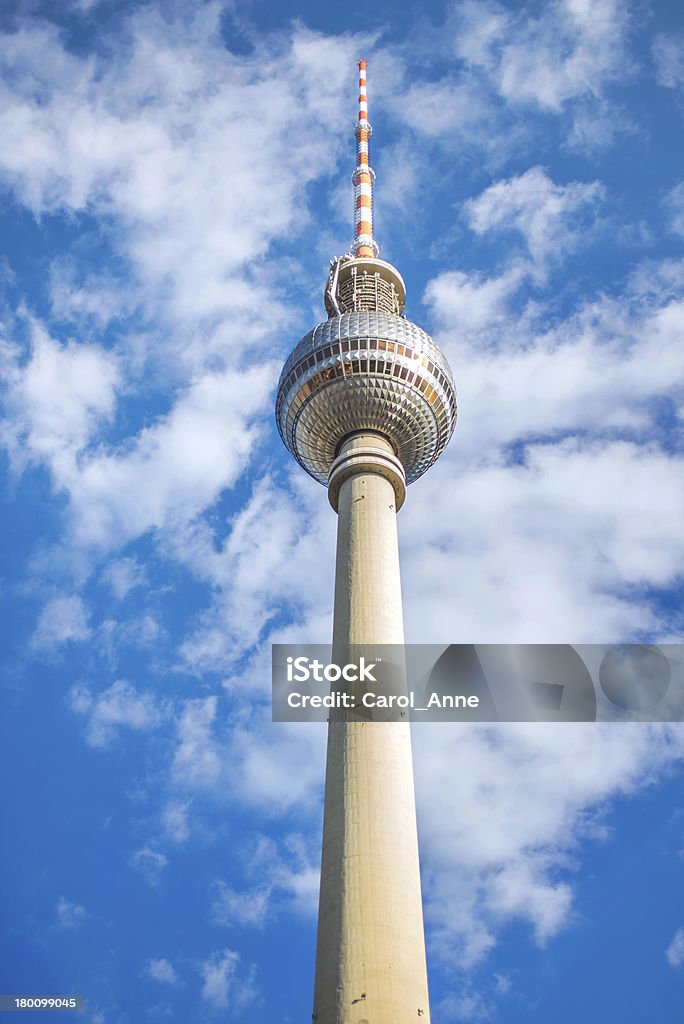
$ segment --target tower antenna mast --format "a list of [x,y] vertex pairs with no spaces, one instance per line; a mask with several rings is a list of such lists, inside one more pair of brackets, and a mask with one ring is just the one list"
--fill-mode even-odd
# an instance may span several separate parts
[[359,77],[358,119],[355,127],[356,147],[356,166],[352,178],[354,189],[355,211],[355,240],[353,246],[354,255],[358,257],[371,257],[378,255],[379,249],[373,237],[373,188],[375,174],[369,162],[369,142],[373,129],[368,119],[368,110],[366,77],[367,61],[361,58],[358,63]]

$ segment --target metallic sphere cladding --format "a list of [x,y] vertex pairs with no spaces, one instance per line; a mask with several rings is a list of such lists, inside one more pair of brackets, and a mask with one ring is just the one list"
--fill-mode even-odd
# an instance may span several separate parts
[[451,370],[442,352],[424,331],[398,314],[363,309],[334,316],[316,327],[299,342],[285,363],[279,383],[276,410],[277,425],[283,441],[302,467],[324,485],[341,441],[351,433],[371,430],[381,432],[392,444],[404,468],[408,484],[416,479],[434,463],[450,439],[456,422],[456,396]]

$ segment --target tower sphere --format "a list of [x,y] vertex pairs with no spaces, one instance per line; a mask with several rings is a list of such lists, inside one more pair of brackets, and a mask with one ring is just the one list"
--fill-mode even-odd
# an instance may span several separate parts
[[346,256],[333,261],[324,299],[330,318],[319,324],[297,344],[284,364],[278,386],[276,408],[277,427],[287,448],[306,471],[325,485],[343,439],[356,432],[378,432],[389,440],[404,469],[407,484],[415,480],[435,462],[452,435],[456,420],[456,393],[451,371],[444,354],[427,333],[402,315],[405,298],[404,282],[395,268],[379,258]]

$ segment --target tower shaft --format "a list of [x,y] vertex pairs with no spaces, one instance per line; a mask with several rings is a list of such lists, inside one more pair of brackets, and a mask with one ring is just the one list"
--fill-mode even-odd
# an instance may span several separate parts
[[[331,721],[329,728],[313,1024],[418,1024],[428,1024],[429,1011],[410,734],[408,724],[389,722]],[[346,439],[330,473],[329,499],[338,511],[338,528],[333,639],[333,660],[344,664],[352,644],[404,644],[396,512],[404,493],[404,472],[388,441],[376,433],[359,433]]]

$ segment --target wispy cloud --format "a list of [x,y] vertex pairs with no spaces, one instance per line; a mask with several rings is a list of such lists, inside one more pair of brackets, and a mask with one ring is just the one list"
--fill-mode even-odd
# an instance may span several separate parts
[[[416,732],[417,787],[427,884],[425,893],[433,946],[439,956],[466,964],[480,961],[496,942],[498,930],[506,922],[517,919],[528,922],[541,945],[568,923],[572,912],[575,880],[571,860],[585,841],[606,839],[604,811],[609,800],[633,794],[684,757],[683,735],[676,728],[635,726],[626,731],[592,726],[562,728],[522,726],[473,729],[457,738],[422,728]],[[459,778],[459,787],[448,785],[452,778]]]
[[518,177],[496,182],[490,186],[479,196],[466,202],[464,206],[464,214],[472,230],[479,235],[492,230],[499,231],[513,230],[521,235],[532,259],[540,266],[549,259],[558,259],[581,242],[586,245],[587,237],[586,217],[594,211],[604,192],[603,186],[597,181],[587,183],[573,182],[567,185],[558,185],[552,181],[541,167],[534,167]]
[[261,926],[269,916],[285,909],[307,916],[313,915],[317,907],[320,872],[318,865],[318,842],[312,843],[301,834],[289,834],[279,842],[265,835],[257,835],[254,842],[250,844],[244,867],[245,875],[251,879],[259,879],[258,884],[239,890],[220,879],[214,883],[211,916],[214,923],[226,926]]
[[614,0],[599,0],[590,4],[566,0],[552,0],[535,16],[526,5],[516,12],[496,2],[478,3],[470,2],[459,6],[456,21],[456,53],[464,60],[482,69],[502,97],[514,104],[534,104],[543,110],[558,111],[568,102],[589,95],[599,96],[610,83],[628,76],[631,69],[627,46],[630,18],[628,6]]
[[44,461],[52,468],[59,483],[73,470],[76,455],[88,444],[97,428],[110,419],[115,407],[119,373],[115,358],[95,344],[82,344],[72,341],[62,344],[50,336],[42,324],[30,319],[31,351],[29,360],[22,365],[17,362],[9,376],[7,404],[10,414],[3,426],[4,440],[18,468],[27,456],[37,462]]
[[162,810],[161,818],[165,833],[173,843],[181,844],[187,841],[191,834],[189,819],[189,810],[192,803],[188,800],[171,799]]
[[207,698],[188,701],[182,713],[177,725],[178,739],[173,765],[173,771],[177,779],[185,786],[200,788],[214,785],[220,781],[225,771],[225,764],[220,747],[212,732],[217,710],[217,698],[213,696]]
[[34,652],[51,654],[68,643],[85,641],[90,635],[86,606],[78,595],[59,595],[50,599],[41,611],[36,628],[31,641]]
[[684,928],[680,928],[675,933],[665,953],[666,958],[669,964],[674,968],[679,968],[684,966]]
[[[276,479],[269,477],[255,480],[250,497],[230,521],[228,534],[219,548],[212,530],[204,523],[194,523],[177,533],[172,543],[177,557],[216,589],[216,598],[181,648],[187,668],[196,672],[228,667],[234,659],[257,643],[268,623],[284,613],[290,618],[304,618],[316,608],[330,606],[331,590],[317,572],[320,546],[334,546],[334,524],[321,502],[319,488],[306,481],[286,488]],[[308,587],[292,586],[292,566],[296,566],[298,581],[307,581]],[[258,692],[263,696],[264,680],[262,676]]]
[[163,984],[174,985],[178,984],[179,979],[175,969],[166,958],[151,959],[147,965],[146,971],[149,977],[154,980]]
[[56,911],[59,927],[65,929],[69,930],[78,928],[83,925],[87,918],[87,913],[84,907],[76,903],[70,901],[62,896],[57,902]]
[[146,846],[134,852],[129,862],[132,867],[141,874],[150,885],[157,886],[161,880],[161,876],[168,863],[168,859],[165,854],[148,846]]
[[109,586],[113,594],[117,600],[123,600],[132,590],[143,585],[146,581],[146,572],[144,567],[136,558],[128,556],[108,563],[102,574],[102,578]]
[[139,693],[127,682],[120,680],[115,682],[106,690],[96,695],[83,685],[73,687],[68,698],[71,710],[86,717],[86,740],[92,747],[106,747],[113,742],[122,727],[136,731],[148,731],[158,725],[160,720],[160,711],[156,700],[151,693]]
[[684,237],[684,181],[680,181],[669,190],[665,200],[665,205],[666,211],[669,215],[669,227],[672,232],[683,237]]
[[211,918],[214,923],[225,926],[246,925],[261,925],[265,919],[271,894],[271,886],[256,888],[240,892],[232,888],[223,881],[218,881],[214,887],[214,894],[211,910]]
[[241,960],[238,953],[229,949],[216,950],[201,966],[201,973],[204,980],[202,991],[202,997],[205,1001],[218,1009],[227,1010],[232,1013],[239,1012],[255,999],[257,994],[255,981],[257,972],[253,966],[245,972],[241,972]]
[[671,88],[678,88],[684,85],[684,34],[674,32],[666,34],[662,33],[655,36],[652,45],[652,51],[655,64],[657,80],[661,85]]

